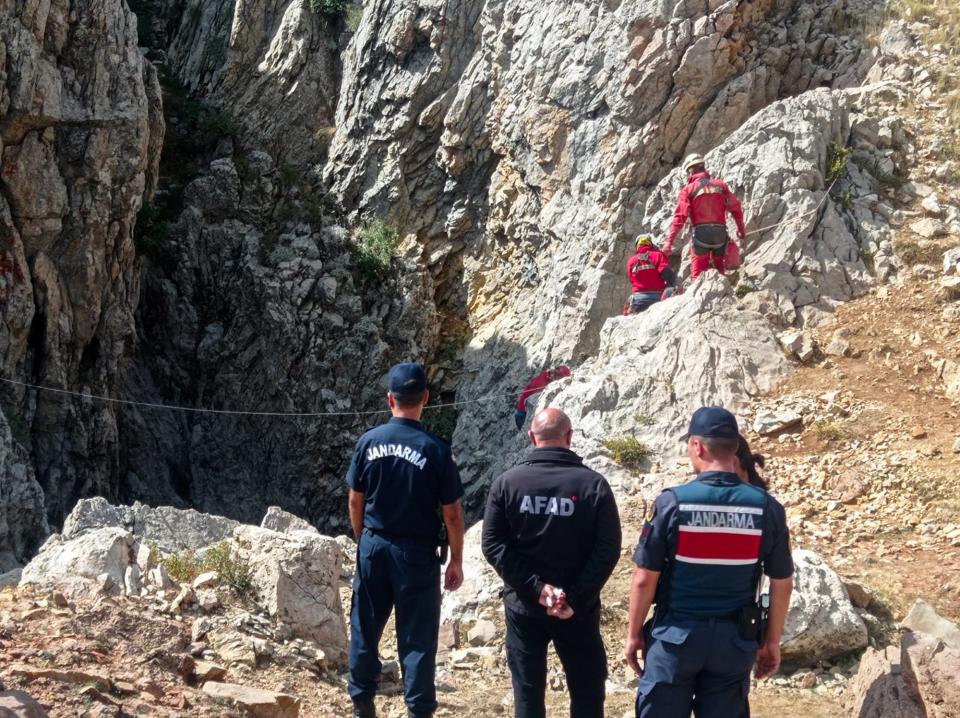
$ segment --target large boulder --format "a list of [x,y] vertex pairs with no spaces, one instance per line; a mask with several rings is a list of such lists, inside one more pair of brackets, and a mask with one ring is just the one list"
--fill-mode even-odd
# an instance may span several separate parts
[[960,713],[960,650],[948,646],[937,637],[915,632],[908,632],[901,639],[901,655],[904,677],[914,695],[918,697],[924,709],[926,718],[957,718]]
[[253,586],[259,604],[279,623],[290,628],[293,636],[313,641],[324,651],[331,662],[338,663],[345,659],[347,648],[346,631],[338,587],[340,572],[340,547],[335,539],[303,531],[285,534],[243,524],[235,529],[234,536],[242,557],[251,567]]
[[[564,410],[572,419],[575,432],[574,448],[594,468],[605,475],[617,491],[635,484],[640,473],[648,476],[644,487],[653,495],[663,486],[648,473],[663,459],[675,460],[684,446],[677,440],[685,431],[691,412],[703,405],[723,405],[734,411],[745,409],[750,399],[769,389],[791,369],[767,320],[738,301],[727,280],[715,272],[706,272],[686,294],[658,303],[638,316],[608,318],[601,332],[596,357],[577,368],[571,378],[552,383],[529,407],[555,406]],[[508,417],[482,406],[460,415],[457,432],[461,468],[474,475],[487,466],[491,477],[519,460],[529,445],[527,438],[517,433]],[[637,440],[635,461],[615,464],[606,443],[619,439]],[[483,497],[484,484],[473,483],[468,490],[475,505]],[[650,447],[650,457],[643,459],[643,446]],[[676,479],[668,475],[661,480]]]
[[271,506],[268,509],[260,525],[262,528],[282,533],[291,533],[297,531],[304,531],[311,533],[319,534],[316,528],[307,521],[276,506]]
[[254,718],[298,718],[300,711],[300,700],[293,696],[241,685],[214,681],[207,681],[203,686],[203,692],[218,701],[241,710],[244,715],[248,715]]
[[[743,265],[738,274],[746,302],[782,325],[812,325],[824,321],[838,304],[858,296],[871,286],[873,279],[862,257],[869,253],[879,260],[884,253],[891,254],[890,237],[885,218],[860,208],[861,216],[852,217],[828,192],[833,180],[824,173],[839,148],[845,145],[850,132],[848,100],[844,93],[818,89],[771,105],[758,113],[706,156],[707,169],[728,182],[744,203],[748,236],[743,245]],[[671,222],[675,199],[687,176],[678,168],[660,183],[647,202],[647,224],[665,235]],[[851,180],[842,188],[853,196],[873,194],[880,185],[865,176],[859,184]]]
[[918,600],[911,607],[907,615],[901,623],[904,627],[914,632],[925,634],[940,640],[947,646],[955,650],[960,650],[960,628],[954,623],[940,616],[932,606],[924,601]]
[[27,693],[20,691],[0,691],[0,718],[47,718],[48,714],[40,704]]
[[70,541],[57,534],[51,536],[41,549],[39,554],[23,569],[20,586],[56,587],[72,594],[87,593],[102,589],[108,583],[118,587],[124,587],[127,567],[135,562],[136,541],[132,534],[119,527],[108,527],[92,530]]
[[908,687],[904,679],[901,663],[901,652],[897,647],[891,646],[882,649],[868,648],[861,658],[857,674],[853,678],[844,694],[844,706],[852,718],[926,718],[924,711]]
[[483,556],[481,545],[483,521],[472,526],[466,533],[464,543],[464,556],[463,561],[464,583],[457,591],[444,593],[441,609],[441,623],[454,621],[469,622],[493,618],[502,612],[502,602],[499,594],[504,583]]
[[866,647],[868,640],[867,627],[852,605],[841,579],[816,553],[806,550],[794,550],[793,555],[795,567],[794,588],[782,641],[782,658],[785,663],[809,663]]
[[154,544],[161,552],[168,553],[197,549],[232,538],[233,532],[240,522],[220,516],[202,513],[191,509],[179,509],[167,506],[151,507],[138,502],[131,506],[114,506],[101,496],[79,501],[66,520],[62,533],[63,540],[69,541],[84,535],[88,532],[106,527],[122,528],[148,544]]

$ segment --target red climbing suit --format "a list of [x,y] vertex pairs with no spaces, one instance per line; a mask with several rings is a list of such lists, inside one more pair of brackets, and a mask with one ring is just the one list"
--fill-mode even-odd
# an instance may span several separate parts
[[521,393],[517,405],[517,410],[521,412],[526,412],[526,401],[533,395],[543,390],[554,380],[567,377],[571,375],[571,370],[566,366],[560,366],[554,369],[547,370],[536,376],[530,380]]
[[[706,172],[700,172],[691,176],[687,185],[681,190],[672,225],[663,251],[667,255],[671,254],[675,240],[689,220],[694,227],[705,225],[726,226],[726,213],[729,212],[733,217],[737,227],[738,238],[742,240],[746,234],[742,207],[737,197],[722,179],[712,177]],[[696,279],[701,272],[712,264],[720,273],[724,271],[724,250],[718,252],[692,253],[691,279]]]
[[669,267],[669,260],[658,248],[647,245],[639,247],[637,252],[628,259],[627,266],[627,274],[631,282],[634,293],[645,292],[662,292],[667,285],[663,278],[661,273]]

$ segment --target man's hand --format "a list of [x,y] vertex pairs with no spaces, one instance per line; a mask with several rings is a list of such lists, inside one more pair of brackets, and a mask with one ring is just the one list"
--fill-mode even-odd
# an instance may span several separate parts
[[541,592],[539,599],[539,604],[547,609],[547,614],[565,621],[574,615],[574,610],[566,603],[564,591],[549,584],[545,584]]
[[444,588],[449,591],[455,591],[462,586],[464,579],[463,569],[461,561],[456,561],[451,559],[448,564],[445,573],[444,584]]
[[668,244],[660,249],[661,252],[664,256],[669,258],[673,253],[673,249],[672,245]]
[[757,655],[755,676],[758,681],[771,676],[779,670],[781,659],[781,654],[779,641],[767,641],[764,646],[760,648]]
[[646,651],[645,641],[642,633],[636,637],[628,635],[625,647],[625,656],[628,664],[638,676],[643,676],[643,671],[639,665],[638,656],[639,652],[645,659]]

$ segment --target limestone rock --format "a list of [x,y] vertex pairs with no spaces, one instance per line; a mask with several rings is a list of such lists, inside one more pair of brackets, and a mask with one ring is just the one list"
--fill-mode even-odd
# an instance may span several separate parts
[[298,0],[242,0],[238,5],[224,0],[201,0],[194,5],[170,7],[170,38],[165,44],[169,67],[187,87],[237,118],[244,134],[287,164],[305,170],[326,158],[326,147],[334,128],[333,112],[338,90],[339,56],[334,34],[335,19],[314,10],[312,4]]
[[471,646],[477,647],[490,645],[494,642],[498,634],[497,626],[490,620],[483,619],[478,621],[468,630],[467,639]]
[[215,587],[219,582],[219,576],[216,571],[207,571],[198,575],[192,582],[192,587],[194,590]]
[[910,229],[915,233],[927,239],[935,238],[945,236],[949,234],[949,229],[946,224],[939,220],[929,218],[925,218],[915,222],[910,225]]
[[955,301],[960,298],[960,276],[954,275],[942,277],[940,281],[940,294],[946,301]]
[[501,601],[499,595],[503,582],[483,556],[481,547],[482,521],[473,525],[465,534],[463,563],[464,575],[464,582],[460,589],[445,595],[441,607],[441,623],[476,621],[495,615],[501,608]]
[[196,550],[231,538],[233,530],[238,526],[239,522],[220,516],[201,513],[192,509],[178,509],[167,506],[153,507],[137,502],[132,506],[113,506],[101,496],[79,501],[65,521],[62,535],[66,541],[81,536],[89,531],[107,527],[122,527],[148,545],[153,544],[163,553],[173,553],[188,549]]
[[227,674],[227,669],[212,662],[197,660],[194,665],[193,674],[197,681],[203,683],[209,681],[221,681]]
[[[823,3],[676,4],[618,3],[584,15],[576,3],[514,0],[498,3],[372,0],[349,46],[325,180],[337,201],[360,216],[385,215],[416,237],[408,252],[430,271],[437,303],[468,314],[472,331],[462,367],[455,367],[461,397],[488,396],[521,387],[534,374],[563,361],[581,362],[596,353],[601,326],[621,309],[627,290],[622,274],[631,238],[646,226],[659,233],[675,203],[679,170],[647,200],[650,190],[686,152],[715,150],[710,162],[718,172],[733,175],[738,192],[747,194],[756,228],[794,212],[811,212],[806,223],[764,236],[765,252],[755,254],[751,270],[780,293],[765,303],[789,325],[800,315],[821,317],[871,283],[860,257],[861,235],[853,236],[839,210],[828,200],[819,215],[813,211],[824,197],[823,169],[831,142],[844,142],[849,128],[845,96],[811,88],[822,84],[847,87],[874,62],[865,55],[840,53],[836,47],[812,55],[804,28],[821,27]],[[484,447],[505,445],[516,451],[515,430],[502,405],[492,403],[461,414],[454,442],[460,447],[470,506],[476,510],[483,486],[503,463]],[[778,49],[772,54],[754,51],[767,42],[741,43],[740,32],[755,32]],[[883,230],[877,220],[868,239],[879,241]]]
[[[218,158],[184,189],[184,210],[168,230],[169,265],[150,265],[143,273],[143,298],[138,318],[138,343],[121,394],[144,401],[284,412],[375,412],[385,409],[385,377],[391,363],[412,357],[427,359],[435,352],[440,326],[434,315],[429,275],[398,256],[380,290],[371,294],[350,233],[317,218],[317,211],[290,210],[289,201],[322,203],[322,197],[305,178],[298,187],[282,188],[277,174],[297,174],[288,167],[272,167],[258,153]],[[357,436],[385,417],[377,414],[340,417],[335,422],[271,421],[259,416],[231,417],[228,430],[221,415],[196,414],[188,421],[180,414],[128,406],[122,412],[121,434],[128,469],[124,477],[130,495],[152,505],[183,505],[182,482],[189,475],[190,504],[207,514],[218,514],[259,525],[268,506],[282,506],[312,522],[327,535],[348,530],[343,480]],[[278,223],[277,213],[304,219]]]
[[357,551],[357,544],[351,537],[344,535],[340,535],[335,538],[341,549],[341,578],[348,579],[352,579],[356,571]]
[[[608,319],[601,333],[597,357],[581,366],[569,379],[550,385],[537,401],[537,406],[556,406],[569,413],[576,431],[576,449],[591,467],[603,473],[615,488],[628,489],[637,485],[637,475],[645,470],[615,465],[603,443],[608,439],[630,436],[653,449],[652,461],[679,456],[685,446],[678,439],[685,432],[692,412],[703,405],[722,405],[735,412],[744,408],[750,397],[760,394],[793,369],[779,347],[769,322],[737,301],[726,278],[709,271],[684,295],[656,304],[641,315]],[[490,460],[495,469],[504,469],[522,457],[528,443],[525,436],[505,441],[508,451],[489,440],[501,428],[482,425],[470,427],[482,433],[474,438],[462,430],[476,419],[472,416],[461,420],[460,435],[483,456],[498,451],[497,460]],[[463,463],[474,461],[478,457],[470,456]]]
[[260,525],[262,528],[283,533],[289,533],[295,531],[306,531],[312,533],[319,534],[318,530],[308,522],[276,506],[270,506]]
[[921,600],[917,600],[911,607],[907,615],[901,624],[912,631],[925,634],[942,641],[949,647],[960,651],[960,628],[955,624],[939,616],[933,607]]
[[44,544],[39,553],[23,570],[20,584],[65,588],[69,594],[92,592],[98,589],[104,575],[116,586],[125,586],[127,567],[137,565],[133,562],[135,541],[133,536],[121,528],[109,527],[90,531],[72,540],[65,540],[61,535],[54,535]]
[[791,353],[801,362],[806,362],[814,356],[817,349],[816,341],[810,332],[792,329],[778,335],[778,340],[785,350]]
[[[880,246],[891,237],[885,220],[870,212],[859,218],[853,231],[846,225],[841,208],[826,194],[827,184],[821,172],[831,144],[844,143],[849,127],[848,98],[843,94],[817,90],[773,104],[758,113],[706,156],[708,170],[726,180],[743,201],[749,234],[743,245],[743,264],[737,275],[746,292],[744,302],[781,326],[813,327],[827,319],[837,304],[863,294],[874,282],[862,258],[864,248],[875,248],[881,255]],[[668,231],[677,196],[687,178],[678,167],[660,182],[646,203],[646,224],[662,234]],[[865,177],[862,192],[866,195],[874,189]]]
[[956,679],[960,674],[960,650],[946,645],[941,639],[922,633],[908,632],[901,638],[901,658],[905,680],[922,705],[927,718],[954,718],[960,714],[960,682]]
[[28,694],[22,691],[0,691],[0,716],[7,718],[47,718],[48,714],[40,704]]
[[867,589],[859,583],[850,581],[844,582],[844,586],[850,599],[852,604],[855,608],[866,609],[873,602],[873,597]]
[[782,657],[785,663],[806,663],[830,657],[867,646],[867,627],[854,609],[841,580],[815,552],[804,550],[795,550],[793,554],[795,566],[794,587],[782,642]]
[[239,526],[233,534],[243,556],[250,565],[254,590],[262,607],[278,622],[289,627],[295,637],[313,641],[321,647],[333,663],[339,663],[346,656],[347,640],[338,587],[340,572],[340,547],[334,539],[305,532],[284,534],[249,526]]
[[861,658],[858,670],[844,694],[844,704],[849,714],[855,718],[925,718],[925,713],[912,694],[905,682],[902,673],[900,650],[893,646],[882,649],[868,648]]
[[209,633],[208,639],[218,658],[228,666],[235,663],[251,668],[255,668],[257,664],[257,653],[250,637],[227,628],[221,628]]
[[8,572],[0,574],[0,589],[19,586],[23,570],[18,568]]
[[46,518],[43,490],[35,479],[33,466],[27,451],[15,440],[4,411],[0,410],[0,574],[19,568],[29,560],[50,533]]
[[239,709],[256,718],[298,718],[300,711],[300,700],[292,696],[234,684],[209,681],[203,685],[203,692],[219,701],[223,701]]
[[772,436],[803,425],[803,417],[795,411],[787,409],[768,409],[758,412],[753,425],[753,431],[763,436]]
[[960,247],[953,247],[944,252],[943,263],[943,274],[948,275],[960,274]]
[[[163,127],[156,70],[138,51],[136,18],[124,2],[80,0],[74,3],[22,3],[5,7],[0,25],[0,126],[0,198],[0,233],[4,238],[0,255],[0,367],[4,376],[50,387],[111,395],[120,372],[120,360],[133,333],[133,311],[139,297],[139,269],[133,241],[134,222],[144,197],[153,195]],[[22,423],[39,484],[45,487],[47,519],[59,524],[78,495],[117,494],[116,469],[119,464],[116,406],[45,392],[6,387],[4,404],[31,409]],[[0,505],[4,504],[8,469],[0,481]],[[40,538],[35,530],[18,541],[32,543]]]

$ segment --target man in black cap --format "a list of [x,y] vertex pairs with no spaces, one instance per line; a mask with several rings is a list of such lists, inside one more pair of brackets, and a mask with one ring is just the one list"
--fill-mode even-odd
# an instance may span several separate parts
[[377,648],[391,610],[396,609],[395,623],[407,706],[411,718],[430,716],[436,709],[435,667],[440,613],[440,560],[437,550],[442,518],[447,530],[450,554],[443,585],[448,590],[456,590],[463,582],[462,561],[464,518],[460,500],[463,494],[459,473],[449,445],[425,430],[419,419],[429,398],[427,378],[420,364],[398,364],[390,370],[387,397],[393,419],[363,435],[357,444],[347,478],[351,524],[359,545],[351,614],[350,672],[349,693],[355,705],[355,718],[376,718],[373,700],[382,667]]
[[570,449],[573,433],[571,421],[562,411],[551,407],[536,414],[529,435],[534,448],[523,462],[497,478],[490,488],[484,517],[482,551],[504,581],[507,661],[513,678],[515,717],[520,718],[544,718],[548,644],[552,642],[563,666],[569,690],[572,718],[603,718],[607,659],[600,631],[600,592],[620,558],[621,530],[617,506],[610,487],[603,476],[583,465],[581,458]]
[[[628,662],[640,676],[636,709],[637,718],[689,718],[692,709],[697,718],[747,718],[751,669],[756,661],[758,679],[776,673],[780,662],[780,641],[789,605],[793,570],[785,512],[781,504],[763,490],[740,479],[736,473],[739,432],[735,416],[721,407],[704,407],[694,412],[687,437],[688,453],[697,476],[692,482],[663,491],[655,502],[634,555],[635,568],[630,601],[629,626],[625,654]],[[770,578],[769,621],[764,632],[757,600],[758,586],[763,573]],[[652,620],[644,623],[652,603],[657,603]],[[645,666],[640,669],[637,653],[642,652]]]

